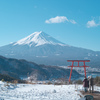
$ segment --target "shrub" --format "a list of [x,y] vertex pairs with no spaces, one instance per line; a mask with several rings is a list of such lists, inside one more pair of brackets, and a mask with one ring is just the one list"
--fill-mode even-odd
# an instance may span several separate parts
[[98,75],[95,79],[94,77],[94,84],[100,86],[100,77]]
[[83,83],[82,80],[78,80],[77,79],[76,84],[82,84]]
[[[2,74],[0,74],[0,79],[2,82],[6,81],[4,82],[16,83],[17,82],[18,83],[26,83],[26,81],[24,80],[17,79],[12,77],[8,75]],[[15,81],[16,79],[16,82]]]
[[64,85],[61,83],[55,82],[54,85]]
[[53,83],[49,81],[47,84],[49,85]]
[[3,79],[0,81],[4,82],[4,79]]

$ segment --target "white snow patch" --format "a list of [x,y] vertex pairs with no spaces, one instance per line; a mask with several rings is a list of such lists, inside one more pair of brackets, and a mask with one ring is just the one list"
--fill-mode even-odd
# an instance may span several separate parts
[[45,58],[49,56],[37,56],[35,57],[40,57]]
[[61,54],[56,54],[54,55],[59,56]]
[[98,56],[97,53],[96,56]]
[[88,57],[84,57],[84,59],[88,59]]
[[28,36],[20,40],[13,44],[14,45],[26,45],[26,44],[30,46],[31,48],[32,45],[36,47],[41,45],[48,44],[59,45],[64,46],[68,46],[64,44],[53,38],[47,34],[41,31],[39,32],[35,32]]
[[18,84],[17,87],[15,87],[12,85],[8,88],[3,86],[5,85],[1,82],[0,83],[1,88],[2,86],[2,90],[0,87],[0,99],[9,100],[77,100],[81,97],[79,97],[78,92],[75,91],[75,86],[73,85],[64,85],[60,86],[48,85],[40,85],[36,84],[38,85],[23,84]]
[[[15,86],[12,84],[9,85],[9,87],[3,85],[6,83],[0,81],[0,100],[84,100],[84,98],[80,98],[81,93],[78,91],[83,89],[82,86],[83,85],[74,86],[76,85],[53,85],[33,84],[35,85],[29,84],[19,84],[16,86]],[[100,91],[100,87],[95,86],[94,89],[98,90],[99,91]]]

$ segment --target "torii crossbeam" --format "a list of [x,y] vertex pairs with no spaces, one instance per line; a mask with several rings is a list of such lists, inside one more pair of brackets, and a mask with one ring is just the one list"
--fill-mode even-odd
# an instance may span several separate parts
[[[86,66],[85,63],[86,62],[90,62],[90,60],[67,60],[67,62],[72,62],[72,65],[67,67],[71,67],[70,75],[69,79],[69,83],[70,82],[72,71],[73,67],[85,67],[84,68],[85,78],[86,76],[86,67],[88,67],[90,66]],[[76,66],[74,66],[74,62],[78,62],[78,65]],[[79,62],[83,62],[83,66],[80,66],[79,63]]]

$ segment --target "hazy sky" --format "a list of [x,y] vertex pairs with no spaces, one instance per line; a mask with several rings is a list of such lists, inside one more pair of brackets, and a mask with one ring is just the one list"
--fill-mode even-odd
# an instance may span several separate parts
[[6,45],[12,42],[18,41],[19,40],[27,36],[36,31],[43,31],[48,34],[57,39],[60,41],[73,46],[85,48],[90,49],[97,51],[100,51],[100,0],[0,0],[0,46]]

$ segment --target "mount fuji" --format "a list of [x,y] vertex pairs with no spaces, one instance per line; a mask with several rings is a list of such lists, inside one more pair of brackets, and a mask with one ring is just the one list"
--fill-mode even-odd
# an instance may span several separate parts
[[93,67],[96,66],[96,67],[100,66],[100,61],[99,63],[100,56],[100,52],[98,52],[82,48],[74,47],[75,46],[70,46],[59,41],[50,36],[44,32],[40,31],[41,32],[35,32],[28,36],[16,42],[12,43],[11,44],[0,47],[0,55],[10,58],[25,59],[29,61],[30,61],[34,62],[38,64],[55,65],[59,65],[63,66],[64,65],[68,65],[67,61],[65,60],[71,59],[69,60],[74,59],[80,59],[85,60],[83,59],[87,60],[87,59],[91,60],[91,65],[89,66]]
[[35,32],[30,35],[29,36],[24,38],[13,44],[14,45],[27,45],[31,47],[32,46],[36,46],[34,47],[46,44],[56,45],[60,45],[62,46],[66,45],[57,40],[53,38],[47,34],[41,31],[39,32]]

